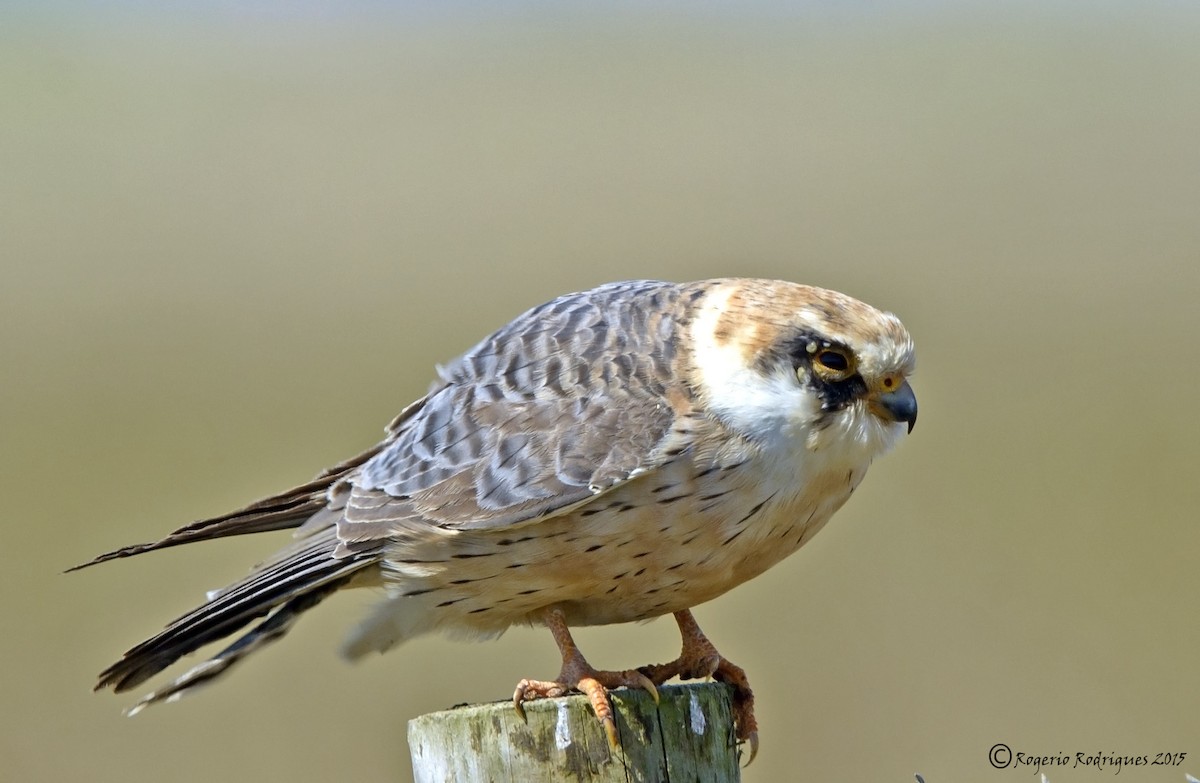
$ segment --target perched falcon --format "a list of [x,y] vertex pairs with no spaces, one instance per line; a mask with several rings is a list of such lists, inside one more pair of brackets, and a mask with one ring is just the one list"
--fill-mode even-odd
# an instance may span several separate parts
[[[913,428],[918,406],[907,379],[914,369],[913,340],[897,318],[840,293],[781,281],[720,279],[683,284],[649,281],[615,283],[552,300],[518,317],[442,369],[428,394],[400,412],[379,444],[302,485],[227,514],[190,524],[153,543],[130,546],[99,556],[87,565],[190,542],[295,527],[294,542],[102,671],[97,688],[130,689],[207,643],[223,638],[266,616],[228,647],[137,702],[131,713],[221,675],[243,657],[283,635],[299,615],[342,587],[384,586],[388,596],[346,642],[345,654],[353,659],[435,630],[466,637],[496,637],[515,624],[544,624],[554,636],[564,663],[555,681],[521,680],[513,703],[576,689],[586,694],[613,742],[616,734],[606,689],[629,685],[650,691],[669,678],[715,677],[734,686],[737,736],[758,744],[752,697],[744,672],[721,656],[698,628],[690,610],[764,571],[806,543],[855,490],[871,462]],[[569,627],[645,620],[671,613],[684,640],[678,660],[628,671],[598,671],[588,663],[571,638]]]

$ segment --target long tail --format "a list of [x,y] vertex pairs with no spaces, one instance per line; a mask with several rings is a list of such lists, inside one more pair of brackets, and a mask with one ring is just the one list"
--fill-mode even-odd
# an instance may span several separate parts
[[162,632],[136,646],[100,674],[96,689],[111,688],[117,693],[135,687],[199,647],[232,634],[259,617],[268,616],[214,656],[192,668],[166,686],[144,696],[128,713],[132,715],[153,703],[176,698],[188,690],[222,675],[246,656],[285,635],[297,617],[352,580],[359,571],[378,562],[374,552],[361,552],[338,560],[333,554],[337,544],[335,529],[331,527],[292,546],[242,580],[213,596],[208,602],[170,623]]
[[177,529],[157,541],[127,546],[102,554],[89,561],[69,568],[67,572],[75,571],[108,561],[193,542],[245,534],[299,527],[329,504],[330,488],[380,451],[386,443],[382,443],[351,459],[324,470],[310,482],[219,516],[194,522]]
[[197,665],[166,686],[147,695],[128,711],[131,715],[156,702],[175,699],[188,690],[220,676],[246,656],[284,635],[298,616],[379,562],[378,546],[338,550],[335,521],[341,517],[336,483],[378,451],[378,447],[327,470],[309,483],[225,515],[182,527],[156,542],[125,547],[109,552],[70,570],[75,570],[102,562],[195,541],[302,526],[302,537],[257,567],[243,579],[212,595],[207,602],[170,623],[163,631],[134,647],[101,673],[95,689],[112,688],[116,693],[133,688],[198,648],[231,635],[258,618],[267,617],[207,661]]

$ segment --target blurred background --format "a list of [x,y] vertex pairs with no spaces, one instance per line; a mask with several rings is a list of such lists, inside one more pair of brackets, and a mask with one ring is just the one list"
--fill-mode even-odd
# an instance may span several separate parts
[[[279,533],[172,550],[64,576],[65,567],[291,485],[377,441],[387,420],[426,389],[434,368],[526,308],[558,294],[624,278],[780,277],[839,289],[901,315],[918,342],[921,424],[815,541],[771,572],[696,611],[723,654],[747,668],[758,695],[763,750],[744,780],[996,781],[1033,772],[992,769],[987,750],[999,742],[1026,754],[1189,752],[1183,767],[1123,769],[1120,781],[1179,781],[1200,771],[1197,593],[1200,351],[1200,5],[1181,2],[532,3],[514,2],[110,4],[8,3],[0,16],[0,470],[3,487],[0,779],[15,781],[409,780],[406,720],[450,704],[506,698],[517,679],[555,674],[559,658],[546,631],[519,629],[482,646],[426,638],[354,667],[336,657],[337,644],[375,597],[340,595],[305,617],[285,642],[253,658],[219,686],[130,720],[121,715],[138,694],[90,694],[94,672],[288,539]],[[581,631],[588,658],[609,669],[669,659],[678,648],[671,621]],[[1052,782],[1102,779],[1095,770],[1048,769]]]

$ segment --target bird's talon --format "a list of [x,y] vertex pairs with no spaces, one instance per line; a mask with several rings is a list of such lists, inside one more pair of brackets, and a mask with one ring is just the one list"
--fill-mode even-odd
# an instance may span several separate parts
[[652,664],[639,667],[636,671],[645,677],[657,686],[663,684],[677,674],[677,670],[673,667],[673,663],[669,664]]
[[654,682],[642,672],[636,670],[630,674],[635,676],[638,682],[637,686],[648,693],[654,701],[656,705],[660,703],[660,697]]
[[515,711],[522,722],[528,722],[526,713],[523,704],[525,699],[524,686],[524,682],[517,684],[512,700]]
[[570,689],[560,682],[523,679],[517,685],[514,691],[513,698],[514,709],[523,722],[528,722],[526,712],[523,706],[525,702],[542,698],[562,696]]
[[611,750],[616,752],[620,747],[619,737],[616,727],[615,722],[611,716],[605,718],[601,721]]
[[759,739],[757,731],[751,731],[748,735],[745,740],[750,746],[749,758],[743,766],[744,767],[748,767],[755,759],[757,755],[759,747]]

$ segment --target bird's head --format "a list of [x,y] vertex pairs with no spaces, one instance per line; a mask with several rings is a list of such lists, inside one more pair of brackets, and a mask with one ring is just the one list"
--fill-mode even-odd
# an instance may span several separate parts
[[916,365],[912,339],[898,318],[838,292],[781,281],[732,279],[715,282],[696,302],[691,325],[695,379],[708,408],[733,429],[756,440],[800,442],[807,451],[842,449],[849,460],[869,459],[887,450],[916,423],[917,402],[908,380]]

